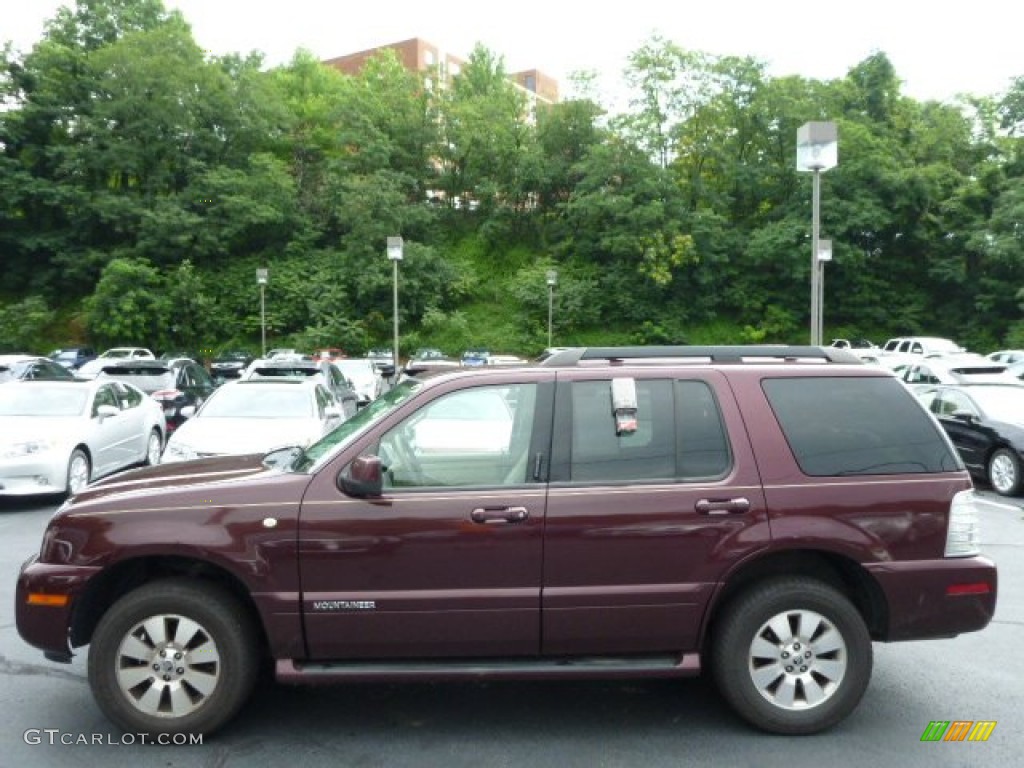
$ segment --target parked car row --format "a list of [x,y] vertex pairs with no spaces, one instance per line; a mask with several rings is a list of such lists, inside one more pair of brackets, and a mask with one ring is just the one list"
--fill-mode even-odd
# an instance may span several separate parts
[[[330,347],[319,350],[320,361],[289,348],[274,349],[266,358],[254,358],[244,351],[226,352],[213,362],[213,375],[191,358],[155,359],[148,348],[118,346],[85,363],[78,371],[49,359],[30,355],[0,355],[0,381],[73,381],[77,378],[129,385],[127,390],[116,390],[119,399],[104,395],[105,401],[125,402],[126,392],[140,392],[156,403],[164,418],[158,428],[160,448],[189,421],[196,425],[168,443],[165,461],[225,453],[268,450],[288,444],[306,445],[379,397],[387,387],[382,375],[383,356],[391,350],[376,350],[376,357],[327,359],[343,352]],[[935,337],[898,337],[879,348],[866,339],[835,339],[831,345],[888,368],[933,411],[974,475],[1005,495],[1024,492],[1024,361],[1020,350],[1000,350],[985,357],[967,352],[952,340]],[[36,443],[5,440],[0,463],[50,451],[51,444],[64,446],[47,458],[49,468],[30,481],[16,480],[0,466],[0,493],[66,491],[129,464],[109,461],[109,449],[81,446],[89,468],[84,472],[80,456],[72,470],[70,449],[60,440],[50,440],[49,422]],[[521,358],[493,354],[482,348],[469,350],[461,359],[448,358],[439,349],[419,349],[404,368],[402,378],[417,377],[448,368],[521,364]],[[282,388],[234,387],[209,411],[204,407],[226,380],[280,382]],[[129,463],[153,459],[150,446],[139,447],[147,436],[133,435],[120,454]],[[67,361],[88,357],[88,347],[56,351]],[[96,406],[90,410],[88,420],[101,424],[111,420],[109,409],[101,416]],[[239,424],[238,419],[263,420],[250,428]],[[293,387],[288,382],[308,380],[317,386]],[[34,424],[31,413],[10,415]],[[0,435],[22,435],[14,428]],[[66,410],[79,412],[68,403]],[[109,436],[108,428],[98,431]]]

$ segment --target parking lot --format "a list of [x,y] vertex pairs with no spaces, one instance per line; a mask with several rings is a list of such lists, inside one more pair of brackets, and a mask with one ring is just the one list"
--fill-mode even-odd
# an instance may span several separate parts
[[[93,702],[86,683],[85,654],[66,666],[49,662],[17,636],[12,613],[14,584],[19,564],[36,549],[55,502],[0,502],[0,529],[4,542],[0,562],[0,702],[3,712],[1,765],[54,766],[159,764],[166,766],[273,766],[301,762],[342,766],[443,766],[550,765],[573,766],[835,765],[972,766],[1012,764],[1024,750],[1024,716],[1020,707],[1024,665],[1019,650],[1024,640],[1024,498],[1010,502],[986,492],[992,504],[983,511],[983,549],[1000,567],[1000,597],[994,621],[984,631],[946,640],[875,645],[875,673],[864,700],[851,717],[831,731],[812,737],[773,737],[751,730],[734,716],[706,680],[658,681],[372,684],[317,688],[291,688],[265,682],[235,722],[200,745],[166,746],[141,744],[141,736],[123,735],[106,721]],[[927,725],[934,720],[995,721],[996,726],[986,743],[921,743]]]

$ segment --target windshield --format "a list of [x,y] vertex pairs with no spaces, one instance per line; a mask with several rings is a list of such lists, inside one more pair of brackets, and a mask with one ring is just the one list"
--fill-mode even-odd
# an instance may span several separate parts
[[0,416],[22,416],[61,417],[78,416],[82,414],[86,404],[88,392],[81,387],[69,387],[65,385],[49,387],[24,387],[17,385],[0,387]]
[[280,386],[242,383],[228,388],[222,388],[210,397],[194,418],[298,419],[315,417],[315,404],[310,390],[304,387]]
[[315,470],[339,449],[371,425],[379,421],[408,399],[422,386],[422,382],[415,380],[409,380],[400,384],[365,407],[308,448],[291,466],[292,471],[304,472]]

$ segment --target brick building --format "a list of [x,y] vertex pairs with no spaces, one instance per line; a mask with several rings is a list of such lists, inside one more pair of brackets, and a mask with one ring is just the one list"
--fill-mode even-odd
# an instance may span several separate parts
[[[368,60],[383,49],[394,50],[400,62],[409,70],[426,72],[436,68],[442,81],[446,82],[458,75],[465,63],[465,59],[452,55],[434,44],[419,38],[411,39],[336,57],[323,62],[348,74],[357,74]],[[539,103],[550,104],[558,101],[558,81],[535,68],[509,74],[509,78],[528,95],[532,107]]]

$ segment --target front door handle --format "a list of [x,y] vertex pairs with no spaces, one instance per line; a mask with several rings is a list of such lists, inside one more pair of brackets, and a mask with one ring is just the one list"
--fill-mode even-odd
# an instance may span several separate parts
[[738,497],[727,499],[700,499],[695,504],[695,508],[698,513],[710,515],[726,515],[736,513],[744,513],[749,511],[750,507],[750,503],[748,499],[743,497]]
[[529,516],[528,510],[524,507],[505,507],[477,508],[471,511],[471,518],[473,522],[485,524],[502,523],[516,523],[525,521]]

